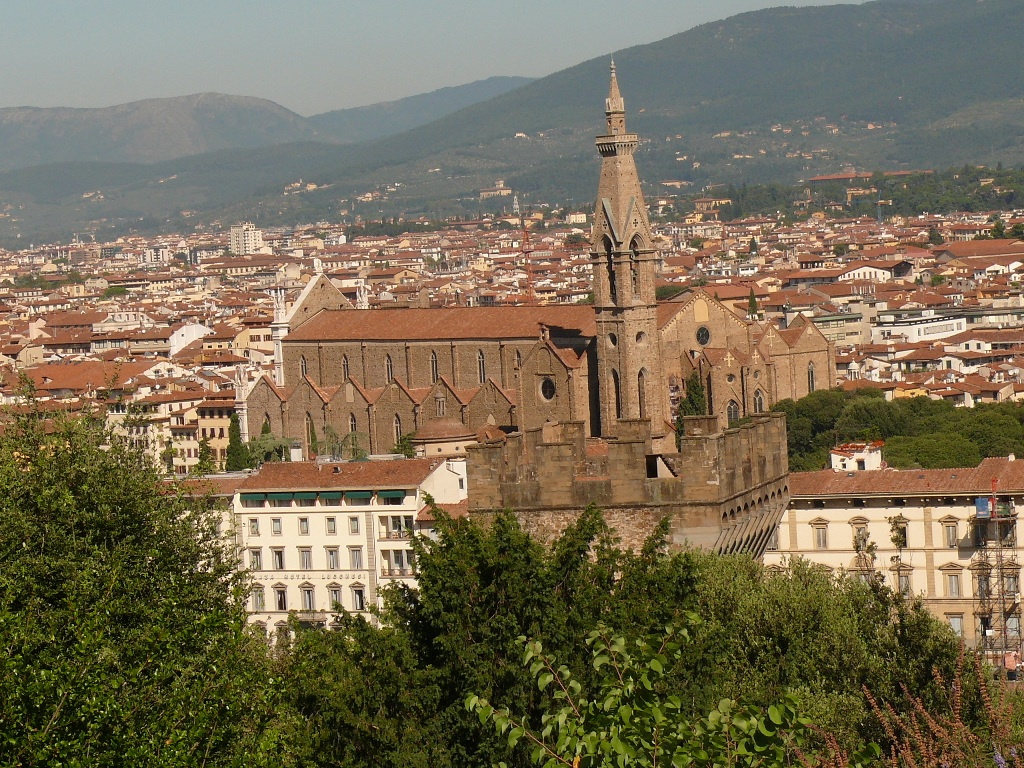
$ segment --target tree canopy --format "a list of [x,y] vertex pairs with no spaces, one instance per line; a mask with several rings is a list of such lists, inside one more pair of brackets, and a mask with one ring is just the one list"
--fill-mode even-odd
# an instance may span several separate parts
[[885,440],[883,455],[890,466],[898,468],[940,468],[974,466],[983,458],[1024,452],[1024,408],[1019,403],[979,404],[972,408],[957,408],[947,402],[921,397],[886,400],[878,390],[866,388],[847,392],[836,390],[818,390],[797,401],[783,399],[772,407],[787,414],[789,462],[791,470],[816,470],[827,466],[830,449],[839,443],[857,440]]
[[245,630],[244,579],[238,571],[233,549],[220,533],[221,517],[208,503],[176,493],[160,483],[158,470],[140,453],[90,419],[44,422],[30,416],[8,425],[0,436],[0,592],[0,761],[3,765],[135,766],[260,765],[272,746],[277,690],[266,648]]

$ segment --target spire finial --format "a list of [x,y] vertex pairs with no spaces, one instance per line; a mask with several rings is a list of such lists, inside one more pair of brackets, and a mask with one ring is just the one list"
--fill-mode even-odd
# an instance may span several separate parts
[[609,93],[606,102],[606,114],[608,122],[608,133],[613,135],[625,132],[625,112],[624,101],[620,92],[617,80],[616,65],[612,56],[610,66],[610,76]]

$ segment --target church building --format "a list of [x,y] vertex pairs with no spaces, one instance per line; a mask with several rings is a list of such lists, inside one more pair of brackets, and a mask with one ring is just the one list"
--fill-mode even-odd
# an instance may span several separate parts
[[706,389],[709,410],[721,430],[747,417],[768,412],[774,402],[835,385],[835,350],[815,326],[799,318],[785,329],[741,318],[701,288],[666,302],[655,301],[655,279],[659,263],[634,158],[639,136],[627,132],[625,107],[613,64],[605,107],[606,129],[596,142],[601,161],[592,237],[593,305],[355,309],[324,274],[312,279],[287,313],[281,298],[275,329],[276,375],[259,380],[243,398],[244,432],[253,437],[264,430],[301,442],[305,456],[339,444],[370,453],[386,453],[408,440],[428,455],[462,454],[475,443],[565,423],[578,424],[583,439],[615,439],[621,434],[634,434],[637,422],[648,423],[651,443],[657,450],[676,451],[675,411],[689,376],[697,370]]

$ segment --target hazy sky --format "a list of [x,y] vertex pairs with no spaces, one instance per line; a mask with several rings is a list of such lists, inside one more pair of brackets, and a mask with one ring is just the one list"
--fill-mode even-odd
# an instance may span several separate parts
[[0,0],[0,106],[107,106],[140,99],[211,91],[268,98],[303,115],[389,100],[496,75],[542,76],[618,49],[658,40],[705,22],[773,5],[832,5],[836,0],[461,0],[95,0]]

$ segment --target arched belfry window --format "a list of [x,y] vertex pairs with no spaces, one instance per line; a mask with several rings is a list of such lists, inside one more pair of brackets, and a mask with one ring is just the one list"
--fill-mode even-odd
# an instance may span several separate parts
[[610,296],[612,303],[617,303],[617,286],[615,270],[613,248],[611,240],[606,236],[601,240],[605,258],[605,267],[607,272]]
[[613,369],[611,375],[613,388],[614,404],[615,418],[620,419],[622,415],[621,402],[621,392],[619,376],[618,372]]
[[763,413],[765,409],[764,402],[764,397],[762,391],[759,389],[754,392],[754,413]]
[[630,245],[630,265],[631,285],[634,298],[640,295],[640,291],[639,260],[641,245],[640,237],[634,237]]
[[430,361],[431,382],[436,383],[439,378],[439,364],[436,351],[431,350]]
[[730,400],[727,405],[727,419],[729,424],[731,425],[739,420],[740,416],[740,411],[739,404],[734,400]]
[[484,351],[482,349],[478,351],[477,359],[479,384],[484,384],[486,380],[486,363]]
[[807,370],[808,394],[815,391],[815,370],[813,362],[809,362]]
[[394,377],[394,373],[393,362],[391,357],[388,353],[385,360],[385,369],[386,381],[390,383]]
[[347,355],[343,355],[342,362],[342,377],[344,381],[348,380],[350,376],[350,372],[349,361]]

